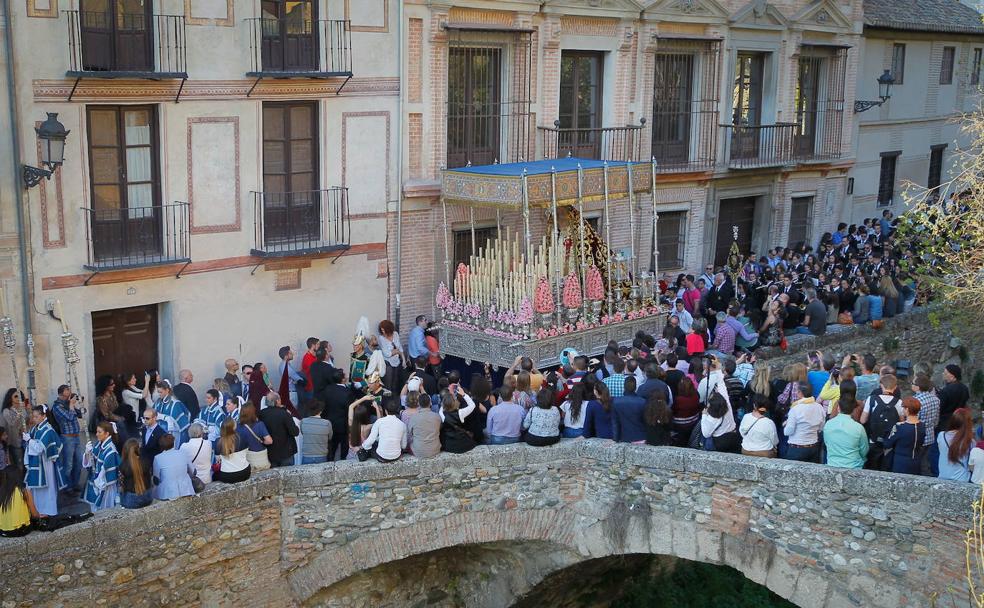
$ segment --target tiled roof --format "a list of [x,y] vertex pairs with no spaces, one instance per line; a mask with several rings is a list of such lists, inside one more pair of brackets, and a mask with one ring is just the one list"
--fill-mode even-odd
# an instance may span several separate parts
[[864,25],[871,27],[909,31],[957,33],[984,34],[984,23],[977,11],[957,0],[864,0]]

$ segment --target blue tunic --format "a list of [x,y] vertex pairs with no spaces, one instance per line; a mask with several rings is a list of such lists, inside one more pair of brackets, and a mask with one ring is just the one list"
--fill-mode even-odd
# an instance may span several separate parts
[[921,422],[917,424],[898,423],[894,426],[889,436],[884,442],[885,449],[893,448],[892,459],[892,472],[903,473],[918,475],[920,471],[921,457],[918,452],[925,438],[925,425]]
[[[120,457],[110,437],[93,447],[92,456],[93,461],[90,468],[83,498],[96,511],[115,506],[115,498],[117,494],[118,470],[120,463]],[[105,485],[102,489],[96,488],[96,481],[104,473]]]
[[175,437],[175,448],[178,448],[189,440],[188,429],[190,425],[190,414],[186,406],[181,402],[169,396],[167,399],[158,400],[154,405],[154,409],[164,418],[164,425],[169,433]]
[[44,451],[38,455],[26,455],[26,467],[27,471],[25,481],[28,488],[35,489],[47,488],[53,482],[58,491],[68,486],[63,477],[62,471],[60,466],[53,466],[54,480],[49,479],[46,470],[45,461],[49,461],[54,465],[59,457],[63,446],[61,439],[46,419],[30,430],[30,438],[39,441],[43,446]]
[[225,411],[221,404],[217,401],[212,405],[206,407],[200,414],[200,421],[206,426],[208,433],[208,440],[211,442],[218,438],[220,429],[222,424],[228,415]]

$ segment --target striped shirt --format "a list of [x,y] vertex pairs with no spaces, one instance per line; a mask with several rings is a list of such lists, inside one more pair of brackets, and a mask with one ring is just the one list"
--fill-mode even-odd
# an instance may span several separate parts
[[939,421],[940,409],[940,401],[936,394],[932,391],[925,392],[915,392],[914,397],[920,401],[921,406],[918,416],[919,421],[924,424],[926,429],[925,436],[923,443],[924,446],[933,444],[935,440],[935,431]]

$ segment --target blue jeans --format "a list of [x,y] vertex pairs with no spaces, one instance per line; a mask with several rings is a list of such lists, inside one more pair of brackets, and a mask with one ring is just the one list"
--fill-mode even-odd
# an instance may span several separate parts
[[564,438],[574,438],[583,436],[583,428],[571,428],[565,427],[562,431],[561,436]]
[[488,444],[493,445],[503,445],[510,444],[519,443],[520,439],[519,437],[510,437],[504,436],[488,435]]
[[123,492],[120,496],[120,503],[123,508],[130,509],[136,509],[146,507],[152,503],[152,491],[148,489],[144,494],[139,494],[127,492]]
[[308,464],[323,463],[327,462],[327,456],[302,456],[301,464]]
[[60,457],[63,475],[69,489],[75,489],[78,487],[81,473],[83,454],[83,448],[79,436],[74,436],[62,435],[63,447],[62,452]]
[[810,462],[814,463],[818,462],[819,452],[819,445],[809,448],[796,447],[792,445],[789,445],[784,458],[790,460],[805,462]]

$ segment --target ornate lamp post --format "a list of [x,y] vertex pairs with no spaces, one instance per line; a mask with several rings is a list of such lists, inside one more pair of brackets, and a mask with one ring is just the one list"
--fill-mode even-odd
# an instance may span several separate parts
[[69,132],[57,119],[57,113],[48,112],[48,117],[36,130],[37,137],[41,146],[41,164],[46,168],[40,168],[24,165],[22,169],[22,177],[25,189],[29,189],[40,183],[41,179],[50,179],[59,166],[63,165],[65,142]]
[[877,80],[879,87],[879,94],[880,100],[855,100],[854,109],[854,113],[860,113],[868,110],[874,107],[883,105],[891,96],[891,87],[894,83],[895,79],[887,68]]

